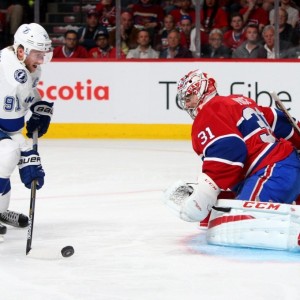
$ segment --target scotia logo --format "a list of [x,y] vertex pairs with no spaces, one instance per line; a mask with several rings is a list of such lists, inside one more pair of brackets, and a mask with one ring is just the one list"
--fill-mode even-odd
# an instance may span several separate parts
[[42,99],[56,101],[54,100],[70,101],[68,100],[91,101],[95,100],[98,101],[105,101],[109,100],[110,92],[109,86],[101,86],[93,84],[92,80],[88,79],[87,78],[86,82],[78,81],[73,85],[45,85],[43,81],[40,81],[37,88],[40,94]]

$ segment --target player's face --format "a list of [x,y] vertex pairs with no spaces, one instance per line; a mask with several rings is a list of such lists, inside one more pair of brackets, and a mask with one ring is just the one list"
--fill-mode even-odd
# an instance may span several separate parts
[[30,50],[29,56],[28,54],[26,57],[26,58],[24,62],[26,66],[26,67],[31,73],[35,71],[38,65],[39,65],[50,62],[52,58],[53,53],[51,49],[51,51],[46,51]]
[[193,94],[191,95],[189,95],[184,98],[185,106],[185,108],[196,108],[198,104],[198,100],[199,102],[197,95]]

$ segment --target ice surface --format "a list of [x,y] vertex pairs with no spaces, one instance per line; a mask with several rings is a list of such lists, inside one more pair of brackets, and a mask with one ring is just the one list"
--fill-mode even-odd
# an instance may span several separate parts
[[[283,252],[229,248],[210,246],[205,243],[205,233],[194,224],[186,223],[176,218],[161,202],[162,190],[178,179],[195,181],[200,164],[199,158],[194,154],[189,141],[71,140],[48,140],[40,139],[39,150],[46,173],[45,187],[37,192],[36,209],[31,258],[25,256],[27,230],[9,227],[4,242],[0,244],[0,274],[1,282],[0,299],[11,300],[21,299],[26,300],[162,300],[237,299],[250,300],[299,299],[300,254]],[[21,185],[17,170],[12,177],[12,194],[11,209],[28,214],[30,191]],[[75,246],[75,255],[69,258],[58,257],[60,249],[67,245]]]

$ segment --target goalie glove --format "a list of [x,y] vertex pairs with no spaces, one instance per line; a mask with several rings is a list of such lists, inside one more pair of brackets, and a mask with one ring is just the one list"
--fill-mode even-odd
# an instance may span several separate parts
[[184,183],[183,181],[178,181],[168,188],[164,194],[163,202],[167,205],[180,218],[185,221],[192,222],[198,222],[204,220],[207,216],[211,210],[212,206],[216,203],[219,192],[220,194],[220,189],[210,177],[203,173],[199,176],[197,184]]
[[170,208],[175,215],[183,220],[190,222],[194,221],[192,220],[186,215],[182,209],[183,206],[185,201],[192,195],[194,191],[194,187],[190,184],[185,183],[181,179],[173,184],[164,192],[163,199],[164,204]]
[[37,180],[37,189],[39,189],[43,186],[45,174],[40,161],[40,157],[37,151],[33,150],[30,150],[25,152],[21,152],[21,156],[18,164],[20,176],[21,180],[27,188],[31,189],[31,184],[33,180]]
[[47,131],[53,114],[53,104],[55,103],[51,103],[44,101],[38,101],[31,106],[30,109],[32,111],[32,115],[26,125],[27,133],[26,135],[30,138],[32,138],[33,132],[38,129],[38,137],[40,137],[44,135]]

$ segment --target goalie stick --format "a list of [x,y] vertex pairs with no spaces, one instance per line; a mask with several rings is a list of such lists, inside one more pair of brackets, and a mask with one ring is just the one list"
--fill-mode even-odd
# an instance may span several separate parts
[[270,92],[270,93],[274,100],[277,108],[281,110],[285,115],[289,121],[290,123],[296,131],[299,136],[300,134],[300,129],[299,127],[293,118],[285,107],[282,102],[279,98],[276,92]]
[[[34,220],[35,204],[36,196],[36,192],[37,180],[33,180],[31,184],[30,206],[29,213],[29,222],[27,235],[26,254],[27,256],[29,252],[30,252],[32,243],[32,239]],[[33,142],[33,148],[36,152],[38,149],[38,132],[37,130],[33,132],[33,138],[32,136]]]

